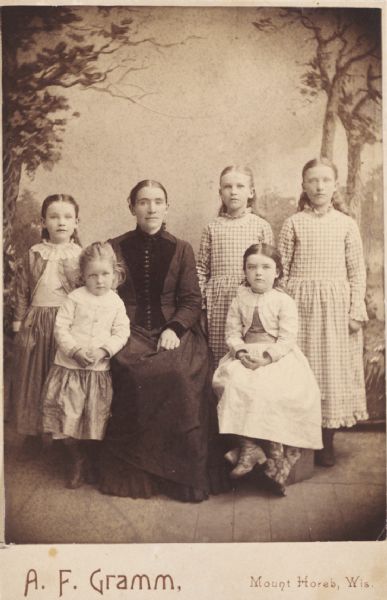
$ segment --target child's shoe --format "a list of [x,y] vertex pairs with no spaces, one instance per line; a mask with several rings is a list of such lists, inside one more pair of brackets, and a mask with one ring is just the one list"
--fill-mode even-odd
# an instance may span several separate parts
[[256,464],[262,464],[266,462],[266,456],[261,447],[257,445],[254,441],[248,438],[243,438],[241,441],[241,448],[238,462],[235,468],[231,471],[230,476],[231,478],[236,479],[242,477],[251,472]]
[[240,448],[235,448],[225,453],[224,457],[232,466],[236,466],[238,462],[240,453]]
[[335,456],[333,443],[333,439],[335,431],[334,429],[326,428],[322,428],[323,449],[315,451],[315,461],[317,465],[326,467],[330,467],[335,465]]
[[85,481],[85,458],[82,452],[79,441],[72,438],[65,439],[65,444],[67,449],[70,460],[69,471],[69,475],[66,487],[70,489],[76,489],[82,486]]
[[277,496],[281,497],[285,497],[287,494],[285,485],[283,484],[279,481],[270,477],[265,473],[263,475],[264,480],[264,484],[266,488]]

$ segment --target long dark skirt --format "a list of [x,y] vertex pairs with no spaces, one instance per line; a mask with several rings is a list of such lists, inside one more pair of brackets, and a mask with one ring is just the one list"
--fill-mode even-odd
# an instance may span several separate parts
[[112,413],[102,447],[100,466],[100,490],[105,493],[121,496],[148,497],[157,493],[163,493],[183,501],[200,501],[208,497],[209,493],[219,493],[229,488],[217,428],[215,399],[211,389],[212,367],[206,342],[200,328],[195,328],[186,332],[176,350],[157,352],[157,341],[161,331],[148,332],[141,328],[133,327],[128,344],[112,360],[113,394]]

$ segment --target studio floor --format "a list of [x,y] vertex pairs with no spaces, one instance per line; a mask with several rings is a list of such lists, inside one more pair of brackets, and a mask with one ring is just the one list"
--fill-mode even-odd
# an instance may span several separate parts
[[267,542],[384,540],[386,500],[385,432],[380,430],[338,431],[335,437],[337,465],[332,468],[315,467],[313,478],[289,486],[286,498],[273,497],[268,491],[259,489],[250,481],[240,481],[234,491],[197,504],[183,504],[162,496],[145,500],[105,496],[88,484],[74,491],[65,488],[65,466],[54,452],[48,449],[35,459],[20,461],[20,441],[6,426],[5,438],[6,542],[19,544],[42,543],[125,543],[196,542]]

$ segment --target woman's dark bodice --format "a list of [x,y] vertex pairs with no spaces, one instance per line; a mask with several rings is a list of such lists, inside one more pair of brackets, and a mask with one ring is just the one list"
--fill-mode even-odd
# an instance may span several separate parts
[[166,275],[175,249],[175,245],[161,236],[159,232],[154,235],[148,235],[137,228],[136,233],[129,242],[122,247],[122,257],[131,277],[134,287],[137,300],[135,319],[135,324],[149,330],[161,327],[166,323],[162,313],[160,299]]
[[[180,337],[187,328],[191,326],[191,322],[185,322],[184,316],[170,319],[165,317],[165,295],[166,279],[170,272],[171,264],[176,252],[177,244],[177,239],[162,230],[153,235],[147,234],[138,228],[111,242],[118,256],[126,268],[127,277],[123,284],[117,289],[126,306],[133,325],[137,325],[149,330],[170,327]],[[200,311],[201,299],[196,277],[193,254],[189,256],[185,254],[182,263],[177,266],[185,273],[176,272],[175,288],[171,296],[171,289],[168,290],[169,296],[168,306],[174,303],[176,312],[182,304],[184,312]],[[171,287],[170,282],[167,287]]]

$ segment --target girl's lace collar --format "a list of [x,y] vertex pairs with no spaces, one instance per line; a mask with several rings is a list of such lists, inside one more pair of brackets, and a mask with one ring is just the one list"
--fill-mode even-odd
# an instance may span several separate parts
[[31,250],[35,252],[39,253],[44,260],[52,260],[67,259],[76,257],[80,254],[81,250],[79,245],[72,241],[62,244],[54,244],[49,241],[44,239],[39,243],[32,246]]

